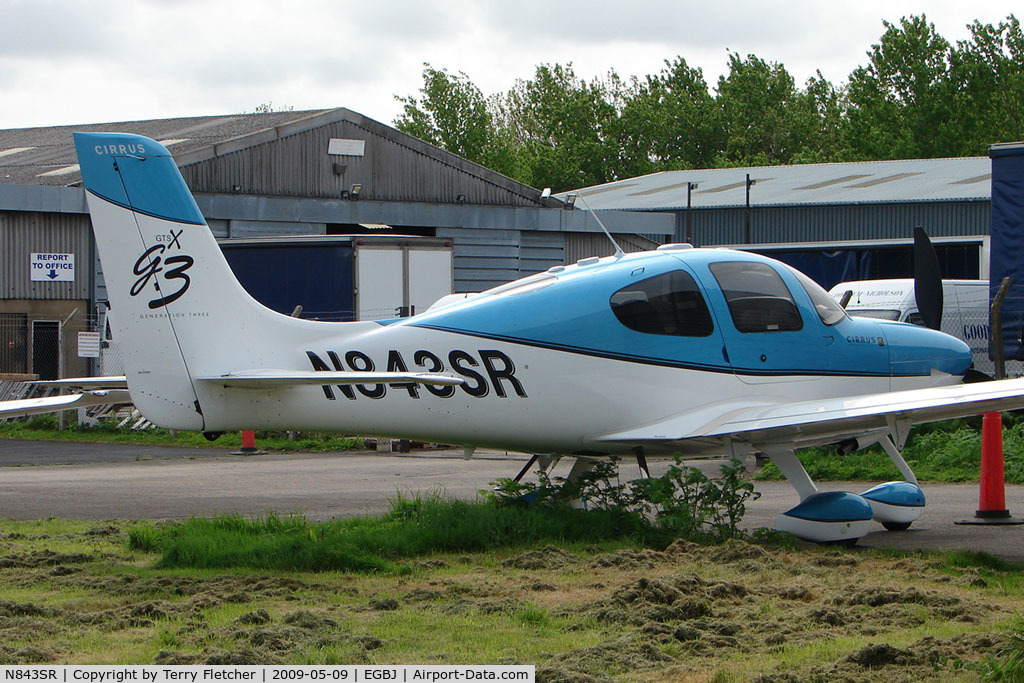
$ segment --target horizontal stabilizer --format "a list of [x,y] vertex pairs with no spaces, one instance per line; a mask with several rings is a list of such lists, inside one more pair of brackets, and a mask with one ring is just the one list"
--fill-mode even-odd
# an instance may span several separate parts
[[8,418],[63,411],[99,405],[133,402],[129,392],[124,390],[100,390],[80,394],[24,399],[0,402],[0,418]]
[[252,370],[209,377],[198,377],[199,381],[213,383],[228,387],[261,389],[305,385],[373,384],[380,383],[412,383],[443,386],[456,386],[464,383],[464,379],[448,375],[429,373],[394,372],[324,371],[262,370]]
[[31,381],[26,383],[37,386],[76,387],[86,389],[127,389],[127,383],[126,376],[116,376],[80,377],[67,378],[55,380],[45,380]]

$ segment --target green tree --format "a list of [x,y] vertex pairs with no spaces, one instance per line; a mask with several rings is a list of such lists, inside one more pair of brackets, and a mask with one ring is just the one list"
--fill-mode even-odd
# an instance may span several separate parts
[[[519,82],[501,99],[499,131],[516,147],[519,179],[536,187],[548,186],[558,191],[602,183],[616,178],[619,155],[614,142],[615,122],[619,112],[610,97],[608,85],[598,80],[587,83],[576,76],[571,65],[544,65],[538,66],[533,79]],[[608,78],[615,83],[619,78],[612,73]]]
[[785,164],[806,147],[814,122],[799,113],[799,96],[793,78],[780,63],[769,63],[751,54],[744,60],[735,52],[729,55],[729,75],[720,77],[717,88],[717,98],[724,142],[717,164],[724,166]]
[[632,90],[623,97],[618,136],[621,162],[621,174],[628,177],[662,170],[705,168],[711,166],[722,144],[717,106],[700,69],[690,67],[681,56],[672,61],[666,61],[663,70],[656,76],[647,76],[643,82],[635,81]]
[[901,18],[899,26],[883,21],[886,29],[879,43],[872,46],[867,66],[859,67],[850,75],[847,143],[854,158],[872,159],[935,158],[954,154],[958,146],[958,124],[954,116],[953,102],[954,90],[950,74],[950,44],[935,32],[935,27],[922,15]]
[[420,90],[421,97],[395,97],[403,106],[403,112],[395,122],[396,128],[460,156],[500,171],[509,167],[509,150],[495,130],[492,116],[486,98],[465,73],[452,74],[424,63],[423,84]]
[[803,131],[804,137],[798,150],[790,159],[790,163],[818,163],[844,160],[851,155],[845,144],[845,128],[848,122],[845,115],[846,105],[845,96],[842,90],[838,89],[818,71],[814,77],[809,78],[803,90],[797,93],[794,103],[793,114],[801,123],[796,127]]
[[952,55],[951,71],[955,95],[954,104],[962,137],[957,153],[968,155],[984,154],[991,143],[1024,140],[1024,34],[1016,17],[1012,14],[995,27],[975,21],[969,26],[972,36],[970,40],[960,42]]

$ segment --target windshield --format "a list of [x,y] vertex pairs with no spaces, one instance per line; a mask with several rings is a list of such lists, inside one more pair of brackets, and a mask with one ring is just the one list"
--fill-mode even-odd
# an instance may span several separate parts
[[834,325],[846,318],[846,312],[839,303],[828,294],[819,284],[797,269],[787,266],[797,279],[811,300],[819,317],[825,325],[830,326]]

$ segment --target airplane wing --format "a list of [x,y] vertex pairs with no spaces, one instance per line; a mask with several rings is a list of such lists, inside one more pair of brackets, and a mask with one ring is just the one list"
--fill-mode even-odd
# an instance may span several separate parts
[[124,390],[98,390],[77,394],[13,400],[0,402],[0,418],[8,418],[76,409],[97,405],[132,402],[129,392]]
[[381,383],[412,383],[445,386],[456,386],[464,383],[464,379],[448,375],[429,373],[364,371],[305,371],[258,369],[216,376],[198,377],[199,381],[220,384],[225,387],[261,389],[302,385],[376,384]]
[[789,443],[795,448],[832,443],[874,431],[892,429],[899,423],[908,425],[1000,411],[1024,409],[1024,378],[998,381],[798,402],[766,404],[751,407],[749,403],[709,406],[695,413],[675,415],[661,421],[634,429],[603,435],[597,440],[615,442],[655,442],[667,445],[677,443],[685,450],[687,440],[706,441],[731,437],[750,444]]

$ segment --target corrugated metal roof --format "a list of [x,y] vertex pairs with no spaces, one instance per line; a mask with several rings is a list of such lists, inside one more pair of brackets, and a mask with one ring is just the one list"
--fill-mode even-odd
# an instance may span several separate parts
[[90,132],[106,131],[135,133],[163,141],[177,158],[188,153],[261,131],[307,119],[330,110],[281,112],[264,114],[244,114],[51,127],[0,130],[0,183],[35,185],[66,185],[81,181],[77,169],[70,168],[77,164],[72,135],[75,131]]
[[[398,175],[414,171],[426,178],[439,178],[448,182],[474,182],[503,198],[511,195],[519,205],[553,208],[560,208],[561,202],[541,197],[536,189],[345,108],[321,110],[236,115],[4,130],[0,130],[0,182],[16,185],[71,186],[81,183],[71,133],[105,131],[136,133],[161,141],[168,147],[189,183],[193,180],[185,170],[198,168],[205,162],[234,158],[238,153],[313,131],[344,125],[371,139],[382,139],[392,148],[391,167],[377,169],[378,174]],[[425,161],[427,168],[414,169],[410,164],[396,163],[396,153]],[[447,189],[453,202],[460,196],[473,195],[461,187]],[[457,173],[431,174],[438,164]],[[372,170],[374,155],[357,157]],[[216,191],[199,182],[196,191]],[[276,186],[270,195],[290,194]],[[438,201],[438,197],[420,198],[416,201]],[[401,179],[392,186],[407,184],[408,179]],[[324,144],[322,154],[329,154],[329,146]],[[508,203],[480,200],[476,203]],[[386,197],[392,201],[401,197]]]
[[698,183],[690,198],[694,208],[724,208],[745,206],[746,174],[755,182],[750,191],[751,206],[775,206],[990,200],[991,161],[988,157],[816,164],[764,167],[694,170],[663,172],[576,190],[592,209],[651,210],[679,210],[687,207],[687,188],[690,183]]

